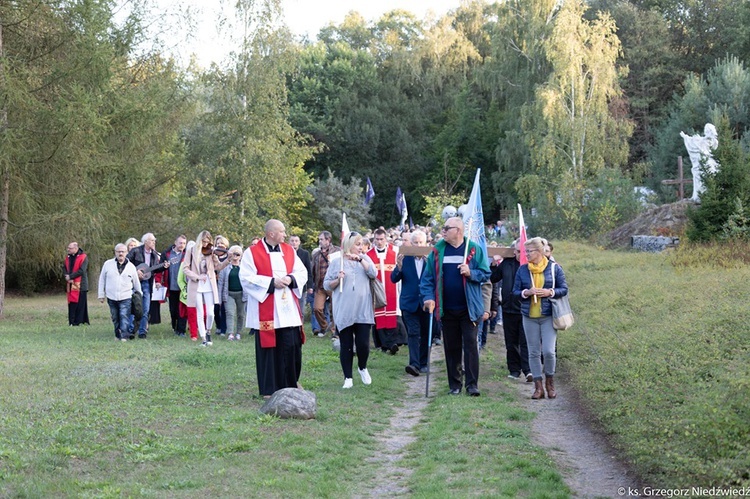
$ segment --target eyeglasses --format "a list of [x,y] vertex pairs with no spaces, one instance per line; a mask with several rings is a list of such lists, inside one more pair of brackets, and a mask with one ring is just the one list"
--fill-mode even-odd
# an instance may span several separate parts
[[241,253],[235,253],[237,252],[233,253],[230,255],[238,257],[241,256]]
[[533,249],[531,250],[525,250],[525,254],[529,255],[535,252],[541,251],[537,249]]
[[441,230],[443,232],[447,232],[453,229],[457,229],[460,227],[450,226],[443,226]]

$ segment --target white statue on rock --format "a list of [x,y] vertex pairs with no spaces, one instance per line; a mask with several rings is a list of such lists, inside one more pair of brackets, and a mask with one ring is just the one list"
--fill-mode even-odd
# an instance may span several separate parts
[[718,147],[718,135],[715,127],[712,123],[707,123],[704,128],[704,136],[697,134],[690,136],[681,131],[680,134],[684,141],[685,146],[688,152],[692,165],[691,171],[693,176],[693,192],[691,200],[696,202],[700,202],[700,195],[706,190],[701,179],[702,165],[705,164],[707,171],[714,174],[718,169],[719,165],[713,157],[712,151]]

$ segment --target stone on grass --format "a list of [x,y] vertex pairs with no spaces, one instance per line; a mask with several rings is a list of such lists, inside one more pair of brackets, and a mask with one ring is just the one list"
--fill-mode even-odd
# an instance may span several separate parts
[[317,410],[317,401],[314,393],[300,388],[285,388],[277,391],[267,400],[260,410],[264,414],[274,415],[283,419],[315,419]]

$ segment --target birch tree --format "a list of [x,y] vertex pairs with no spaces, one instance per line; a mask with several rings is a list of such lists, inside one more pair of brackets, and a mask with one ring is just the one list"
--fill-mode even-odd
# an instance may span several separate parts
[[616,26],[609,16],[602,13],[590,23],[583,18],[585,7],[581,0],[566,0],[558,14],[552,34],[546,45],[546,55],[553,69],[546,83],[536,89],[536,118],[527,131],[527,141],[531,149],[534,163],[553,178],[568,176],[575,182],[582,182],[594,175],[605,167],[621,167],[627,161],[628,151],[627,140],[632,132],[632,124],[627,120],[618,80],[626,69],[617,67],[617,59],[620,54],[620,43],[616,35]]

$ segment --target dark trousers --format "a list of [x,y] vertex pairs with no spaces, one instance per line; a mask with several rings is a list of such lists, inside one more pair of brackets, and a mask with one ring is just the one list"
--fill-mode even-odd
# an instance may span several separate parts
[[415,312],[408,312],[402,309],[402,317],[407,329],[409,354],[409,365],[416,367],[417,369],[426,368],[428,363],[428,340],[429,328],[432,315],[425,311],[421,307]]
[[168,290],[168,296],[169,308],[171,319],[171,326],[173,331],[179,334],[186,334],[186,318],[180,317],[180,290]]
[[377,329],[375,331],[378,339],[375,343],[380,345],[381,349],[388,350],[393,346],[399,343],[399,338],[398,327],[393,328],[389,328]]
[[367,363],[369,356],[369,339],[371,324],[355,324],[339,331],[340,345],[340,361],[345,378],[352,378],[353,368],[354,346],[356,342],[356,353],[358,361],[358,369],[366,369]]
[[443,341],[449,386],[451,390],[462,388],[461,364],[463,355],[463,362],[466,388],[477,387],[479,372],[479,355],[478,348],[477,325],[469,319],[468,310],[455,311],[451,310],[445,310],[441,319],[442,325]]
[[226,310],[224,305],[222,301],[222,303],[215,303],[214,308],[214,314],[217,334],[226,334],[227,325],[226,316]]
[[260,335],[257,330],[253,330],[255,339],[256,365],[260,396],[271,395],[276,391],[283,388],[296,388],[301,372],[302,359],[300,326],[276,329],[276,346],[272,348],[261,348],[260,341]]
[[69,325],[76,326],[83,324],[89,324],[88,310],[87,305],[87,291],[79,291],[79,301],[76,303],[69,303],[68,306]]
[[522,372],[527,374],[531,372],[529,364],[529,360],[527,343],[523,327],[523,316],[520,314],[506,313],[502,313],[507,365],[510,375],[519,376]]

